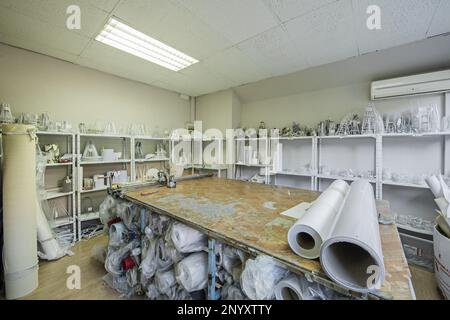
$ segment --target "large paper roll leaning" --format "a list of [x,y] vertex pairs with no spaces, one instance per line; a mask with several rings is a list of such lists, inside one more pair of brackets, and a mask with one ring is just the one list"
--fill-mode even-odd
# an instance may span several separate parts
[[16,299],[22,297],[32,292],[38,285],[37,233],[36,223],[37,209],[35,158],[36,146],[35,127],[26,125],[8,124],[2,126],[3,160],[3,213],[4,235],[3,262],[5,278],[6,299]]
[[334,220],[338,214],[349,188],[348,184],[342,180],[336,180],[317,198],[306,212],[290,229],[288,233],[288,241],[291,248],[294,252],[303,257],[309,259],[319,258],[321,245],[328,237],[331,231]]
[[377,212],[373,189],[369,182],[361,179],[353,182],[344,204],[330,236],[322,245],[320,257],[322,266],[327,275],[336,282],[352,290],[359,292],[366,292],[370,289],[379,288],[384,280],[385,271],[380,238]]

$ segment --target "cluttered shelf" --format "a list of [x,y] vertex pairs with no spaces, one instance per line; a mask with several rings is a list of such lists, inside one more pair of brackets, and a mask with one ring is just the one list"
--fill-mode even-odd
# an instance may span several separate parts
[[[310,202],[316,199],[319,193],[305,190],[246,183],[240,181],[209,178],[193,181],[188,181],[178,184],[176,189],[161,188],[154,192],[146,192],[145,188],[124,194],[126,199],[149,208],[159,213],[167,215],[207,234],[211,237],[253,254],[258,253],[271,256],[294,271],[311,275],[315,279],[319,278],[326,282],[327,278],[318,260],[311,260],[302,258],[294,253],[290,248],[287,239],[288,231],[295,221],[291,218],[279,215],[280,213],[302,202]],[[414,299],[410,278],[410,273],[395,224],[390,225],[380,225],[380,231],[386,271],[389,275],[379,292],[379,297],[389,299]],[[381,210],[386,210],[386,204],[380,203]]]

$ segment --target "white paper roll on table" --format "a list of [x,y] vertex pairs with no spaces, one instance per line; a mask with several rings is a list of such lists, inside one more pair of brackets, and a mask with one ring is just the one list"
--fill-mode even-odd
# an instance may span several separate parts
[[315,259],[319,257],[321,245],[328,237],[331,231],[335,217],[337,216],[349,189],[348,184],[342,180],[336,180],[315,200],[306,212],[290,229],[288,233],[288,241],[291,248],[294,252],[303,257],[309,259]]
[[5,279],[6,299],[15,299],[25,296],[37,288],[38,284],[37,232],[36,223],[37,212],[36,177],[36,130],[34,126],[15,124],[3,124],[2,129],[3,157],[3,229],[4,233],[3,262]]
[[368,181],[361,179],[352,183],[350,190],[329,238],[323,243],[320,256],[321,263],[324,270],[329,277],[336,282],[352,290],[359,292],[367,292],[371,289],[380,287],[384,279],[385,271],[379,231],[378,217],[374,195],[372,186]]

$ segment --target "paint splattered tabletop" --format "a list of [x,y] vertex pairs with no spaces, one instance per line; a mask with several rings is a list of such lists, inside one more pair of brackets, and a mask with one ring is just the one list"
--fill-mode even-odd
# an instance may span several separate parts
[[[204,232],[214,238],[251,252],[262,253],[272,256],[294,271],[307,272],[326,278],[321,267],[319,260],[312,260],[304,259],[295,254],[290,248],[287,241],[287,233],[295,220],[285,216],[281,216],[280,213],[302,202],[312,202],[318,197],[319,193],[305,190],[250,183],[240,181],[214,178],[205,178],[196,180],[187,180],[178,183],[176,188],[142,188],[125,194],[126,198],[161,213],[172,217]],[[396,299],[411,299],[410,280],[411,275],[403,252],[399,236],[395,225],[380,225],[380,230],[387,275],[385,283],[380,290],[384,296]],[[386,212],[390,209],[385,204],[379,206],[379,210]]]

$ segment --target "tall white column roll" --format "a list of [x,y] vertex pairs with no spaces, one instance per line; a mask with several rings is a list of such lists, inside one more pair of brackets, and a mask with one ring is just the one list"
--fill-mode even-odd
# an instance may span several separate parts
[[38,285],[37,230],[36,226],[37,208],[36,181],[35,162],[36,142],[35,127],[27,125],[13,124],[3,124],[2,128],[3,158],[3,208],[4,238],[3,261],[5,276],[6,299],[16,299],[31,293]]
[[379,230],[378,217],[373,189],[370,183],[366,180],[361,179],[352,183],[351,187],[340,213],[339,217],[336,221],[330,236],[323,244],[321,249],[320,258],[322,266],[328,276],[336,282],[350,289],[360,292],[366,292],[380,287],[384,279],[385,271]]

